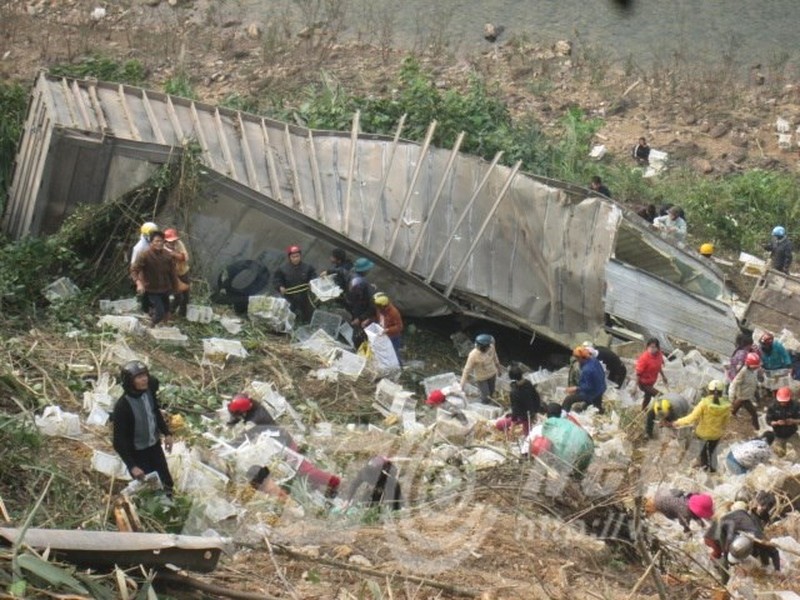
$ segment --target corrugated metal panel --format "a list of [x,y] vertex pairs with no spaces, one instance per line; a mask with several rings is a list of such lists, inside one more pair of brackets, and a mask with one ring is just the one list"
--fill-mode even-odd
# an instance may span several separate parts
[[754,288],[744,314],[743,319],[750,328],[759,327],[765,330],[778,333],[785,328],[793,332],[795,336],[800,337],[800,279],[770,269]]
[[734,349],[734,341],[739,329],[730,305],[694,295],[671,283],[615,260],[610,260],[606,268],[607,289],[606,310],[611,314],[640,325],[654,334],[668,335],[728,357]]
[[[644,261],[647,268],[695,292],[714,297],[722,286],[713,271],[645,230],[627,224],[620,228],[624,211],[606,199],[585,197],[585,190],[527,175],[495,161],[488,163],[477,158],[402,140],[401,126],[393,138],[357,134],[357,118],[351,132],[320,132],[140,89],[94,82],[69,82],[42,76],[38,79],[33,97],[49,100],[28,118],[48,119],[43,129],[58,127],[94,134],[113,154],[155,162],[168,161],[192,139],[202,148],[202,157],[227,195],[214,200],[231,203],[230,214],[239,214],[235,204],[243,202],[272,216],[280,214],[298,230],[243,233],[250,230],[242,220],[228,239],[215,239],[207,267],[212,273],[224,257],[265,250],[264,245],[313,230],[323,240],[345,240],[348,246],[400,269],[448,294],[477,298],[517,321],[564,338],[600,329],[604,321],[604,266],[614,251],[633,264]],[[6,230],[17,236],[53,229],[59,222],[40,223],[54,181],[40,171],[28,173],[19,167],[5,220]],[[73,149],[76,139],[61,135],[56,141],[29,133],[23,143],[25,165],[52,161],[47,155]],[[52,221],[81,201],[101,201],[105,190],[84,190],[81,197],[71,184],[63,207],[49,213]],[[215,236],[198,215],[199,231]],[[215,216],[217,229],[227,211]],[[116,163],[105,156],[105,165]]]

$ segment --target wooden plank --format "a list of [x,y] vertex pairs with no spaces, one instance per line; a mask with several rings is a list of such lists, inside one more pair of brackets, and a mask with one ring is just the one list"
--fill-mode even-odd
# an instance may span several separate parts
[[214,170],[218,170],[211,154],[199,116],[195,102],[193,100],[190,104],[190,112],[194,130],[206,161],[207,165]]
[[240,134],[240,141],[245,162],[245,164],[249,186],[260,192],[261,188],[256,171],[248,138],[241,112],[237,112],[237,117]]
[[428,228],[430,215],[434,214],[439,202],[446,184],[450,176],[454,162],[458,155],[460,147],[466,133],[462,131],[459,135],[454,145],[443,173],[441,179],[431,203],[423,219],[406,266],[406,271],[411,271],[414,263],[418,255],[422,240]]
[[97,95],[97,90],[96,85],[88,85],[88,92],[91,103],[96,117],[104,133],[108,133],[109,128],[102,105]]
[[283,204],[283,200],[280,188],[273,150],[270,142],[268,130],[265,119],[261,118],[261,128],[263,136],[264,149],[269,175],[272,194],[272,199]]
[[470,258],[482,236],[496,212],[518,172],[522,163],[518,161],[507,178],[501,190],[473,239],[469,249],[464,255],[452,277],[445,291],[445,296],[449,297],[454,287],[457,280]]
[[140,133],[135,123],[128,104],[124,86],[121,83],[118,87],[118,93],[121,106],[125,115],[131,137],[135,140],[142,141]]
[[497,153],[481,181],[474,191],[465,208],[460,215],[458,219],[435,261],[425,281],[428,285],[432,280],[433,276],[440,265],[459,229],[476,200],[481,191],[487,182],[491,174],[502,156],[503,151]]
[[316,218],[321,224],[326,224],[326,216],[324,202],[324,196],[322,192],[322,186],[321,179],[312,130],[308,129],[308,137],[309,159],[312,175],[312,181],[316,203]]
[[426,161],[430,144],[438,122],[435,120],[430,123],[419,155],[416,166],[412,175],[412,179],[406,191],[400,211],[397,217],[395,225],[388,248],[385,253],[386,256],[391,256],[393,252],[401,226],[403,225],[406,213],[410,204],[418,178]]
[[168,94],[166,98],[167,108],[167,114],[174,131],[175,137],[182,146],[186,141],[186,137],[171,98]]
[[292,142],[292,137],[287,123],[284,127],[285,145],[293,182],[292,207],[304,213],[304,205],[294,150]]
[[163,144],[167,144],[166,140],[157,121],[157,118],[154,112],[148,96],[146,90],[142,90],[142,101],[145,112],[147,114],[148,120],[153,131],[157,142]]
[[228,142],[227,135],[227,131],[223,125],[219,109],[215,107],[214,114],[214,121],[217,132],[220,145],[222,150],[223,156],[228,166],[229,171],[229,175],[235,179],[238,179],[236,168]]
[[392,143],[390,147],[389,162],[384,171],[380,188],[373,210],[369,226],[363,238],[363,244],[368,247],[371,241],[378,210],[383,202],[386,187],[391,170],[393,165],[399,138],[404,127],[407,116],[405,112],[401,117],[395,132]]
[[344,201],[345,213],[344,217],[343,230],[344,234],[349,237],[350,223],[350,208],[352,189],[352,185],[354,174],[356,157],[357,157],[358,132],[360,120],[360,111],[356,111],[351,129],[349,161],[346,191]]
[[71,88],[73,97],[84,124],[84,129],[90,130],[95,129],[89,117],[88,112],[85,106],[81,89],[76,80],[73,80]]

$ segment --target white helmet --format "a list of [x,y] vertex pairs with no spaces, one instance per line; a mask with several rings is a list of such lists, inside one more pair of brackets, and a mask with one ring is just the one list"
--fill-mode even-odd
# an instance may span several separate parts
[[733,557],[735,561],[728,561],[731,562],[740,561],[745,559],[752,553],[753,547],[753,542],[749,537],[742,535],[738,535],[730,544],[728,553],[729,557]]

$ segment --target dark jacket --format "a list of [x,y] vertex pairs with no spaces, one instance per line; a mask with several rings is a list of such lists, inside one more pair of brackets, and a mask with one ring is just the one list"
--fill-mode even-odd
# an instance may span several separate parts
[[792,248],[792,244],[788,237],[784,237],[779,239],[776,238],[764,247],[771,252],[771,268],[788,274],[793,257]]
[[[762,521],[754,514],[746,510],[737,510],[724,515],[720,520],[713,522],[704,537],[718,544],[724,558],[727,553],[730,545],[739,533],[746,533],[761,541],[765,538]],[[752,554],[761,560],[762,565],[767,566],[771,560],[776,571],[780,569],[780,557],[777,548],[767,546],[754,541]]]
[[317,277],[314,267],[304,262],[294,265],[287,261],[275,271],[274,276],[275,287],[278,288],[282,287],[286,288],[286,295],[308,292],[309,288],[308,283]]
[[171,253],[165,250],[156,251],[152,246],[141,253],[131,268],[131,274],[134,280],[141,279],[146,292],[155,294],[168,293],[178,289],[178,279],[175,259]]
[[608,379],[619,387],[623,384],[627,375],[627,369],[618,355],[606,347],[598,346],[594,348],[597,352],[597,357],[600,362],[604,364],[608,372]]
[[[120,397],[115,405],[111,418],[113,422],[113,446],[129,470],[136,466],[134,439],[135,431],[135,420],[130,401],[135,399],[135,394],[127,392]],[[170,430],[161,412],[157,396],[157,392],[159,388],[159,381],[154,377],[150,375],[149,396],[151,400],[151,407],[154,412],[157,431],[166,436],[170,435]]]
[[352,266],[352,262],[348,260],[328,269],[328,273],[333,276],[334,283],[344,292],[347,291],[349,281],[351,276]]
[[374,321],[376,315],[373,300],[373,296],[376,290],[375,286],[370,283],[365,275],[356,274],[351,279],[349,283],[346,298],[347,305],[353,318],[358,320],[373,319]]
[[516,421],[526,422],[535,418],[535,414],[539,413],[544,414],[544,410],[542,406],[540,396],[530,381],[523,379],[519,381],[512,381],[510,387],[510,398],[512,411],[511,416]]
[[[780,403],[776,401],[767,408],[766,415],[766,421],[768,426],[775,421],[789,419],[800,419],[800,405],[795,400],[787,403]],[[772,428],[776,438],[783,439],[787,439],[798,432],[798,425],[774,425]]]
[[578,386],[581,394],[585,396],[587,400],[592,401],[602,396],[606,390],[606,379],[604,370],[598,359],[594,358],[588,358],[581,366],[579,382]]

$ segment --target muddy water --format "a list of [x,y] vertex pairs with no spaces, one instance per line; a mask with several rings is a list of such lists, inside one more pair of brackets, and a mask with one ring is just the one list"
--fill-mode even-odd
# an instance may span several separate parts
[[726,58],[744,66],[760,62],[765,66],[800,65],[800,0],[628,0],[628,9],[611,0],[419,0],[237,0],[240,9],[263,19],[279,19],[291,14],[293,19],[308,22],[324,20],[323,11],[310,8],[320,4],[338,5],[344,9],[348,36],[359,37],[372,42],[388,39],[402,47],[445,46],[457,52],[489,46],[482,36],[483,23],[490,22],[507,27],[501,40],[518,35],[545,42],[568,39],[597,46],[621,61],[633,56],[639,64],[667,61],[677,52],[684,59],[701,63],[714,62]]

